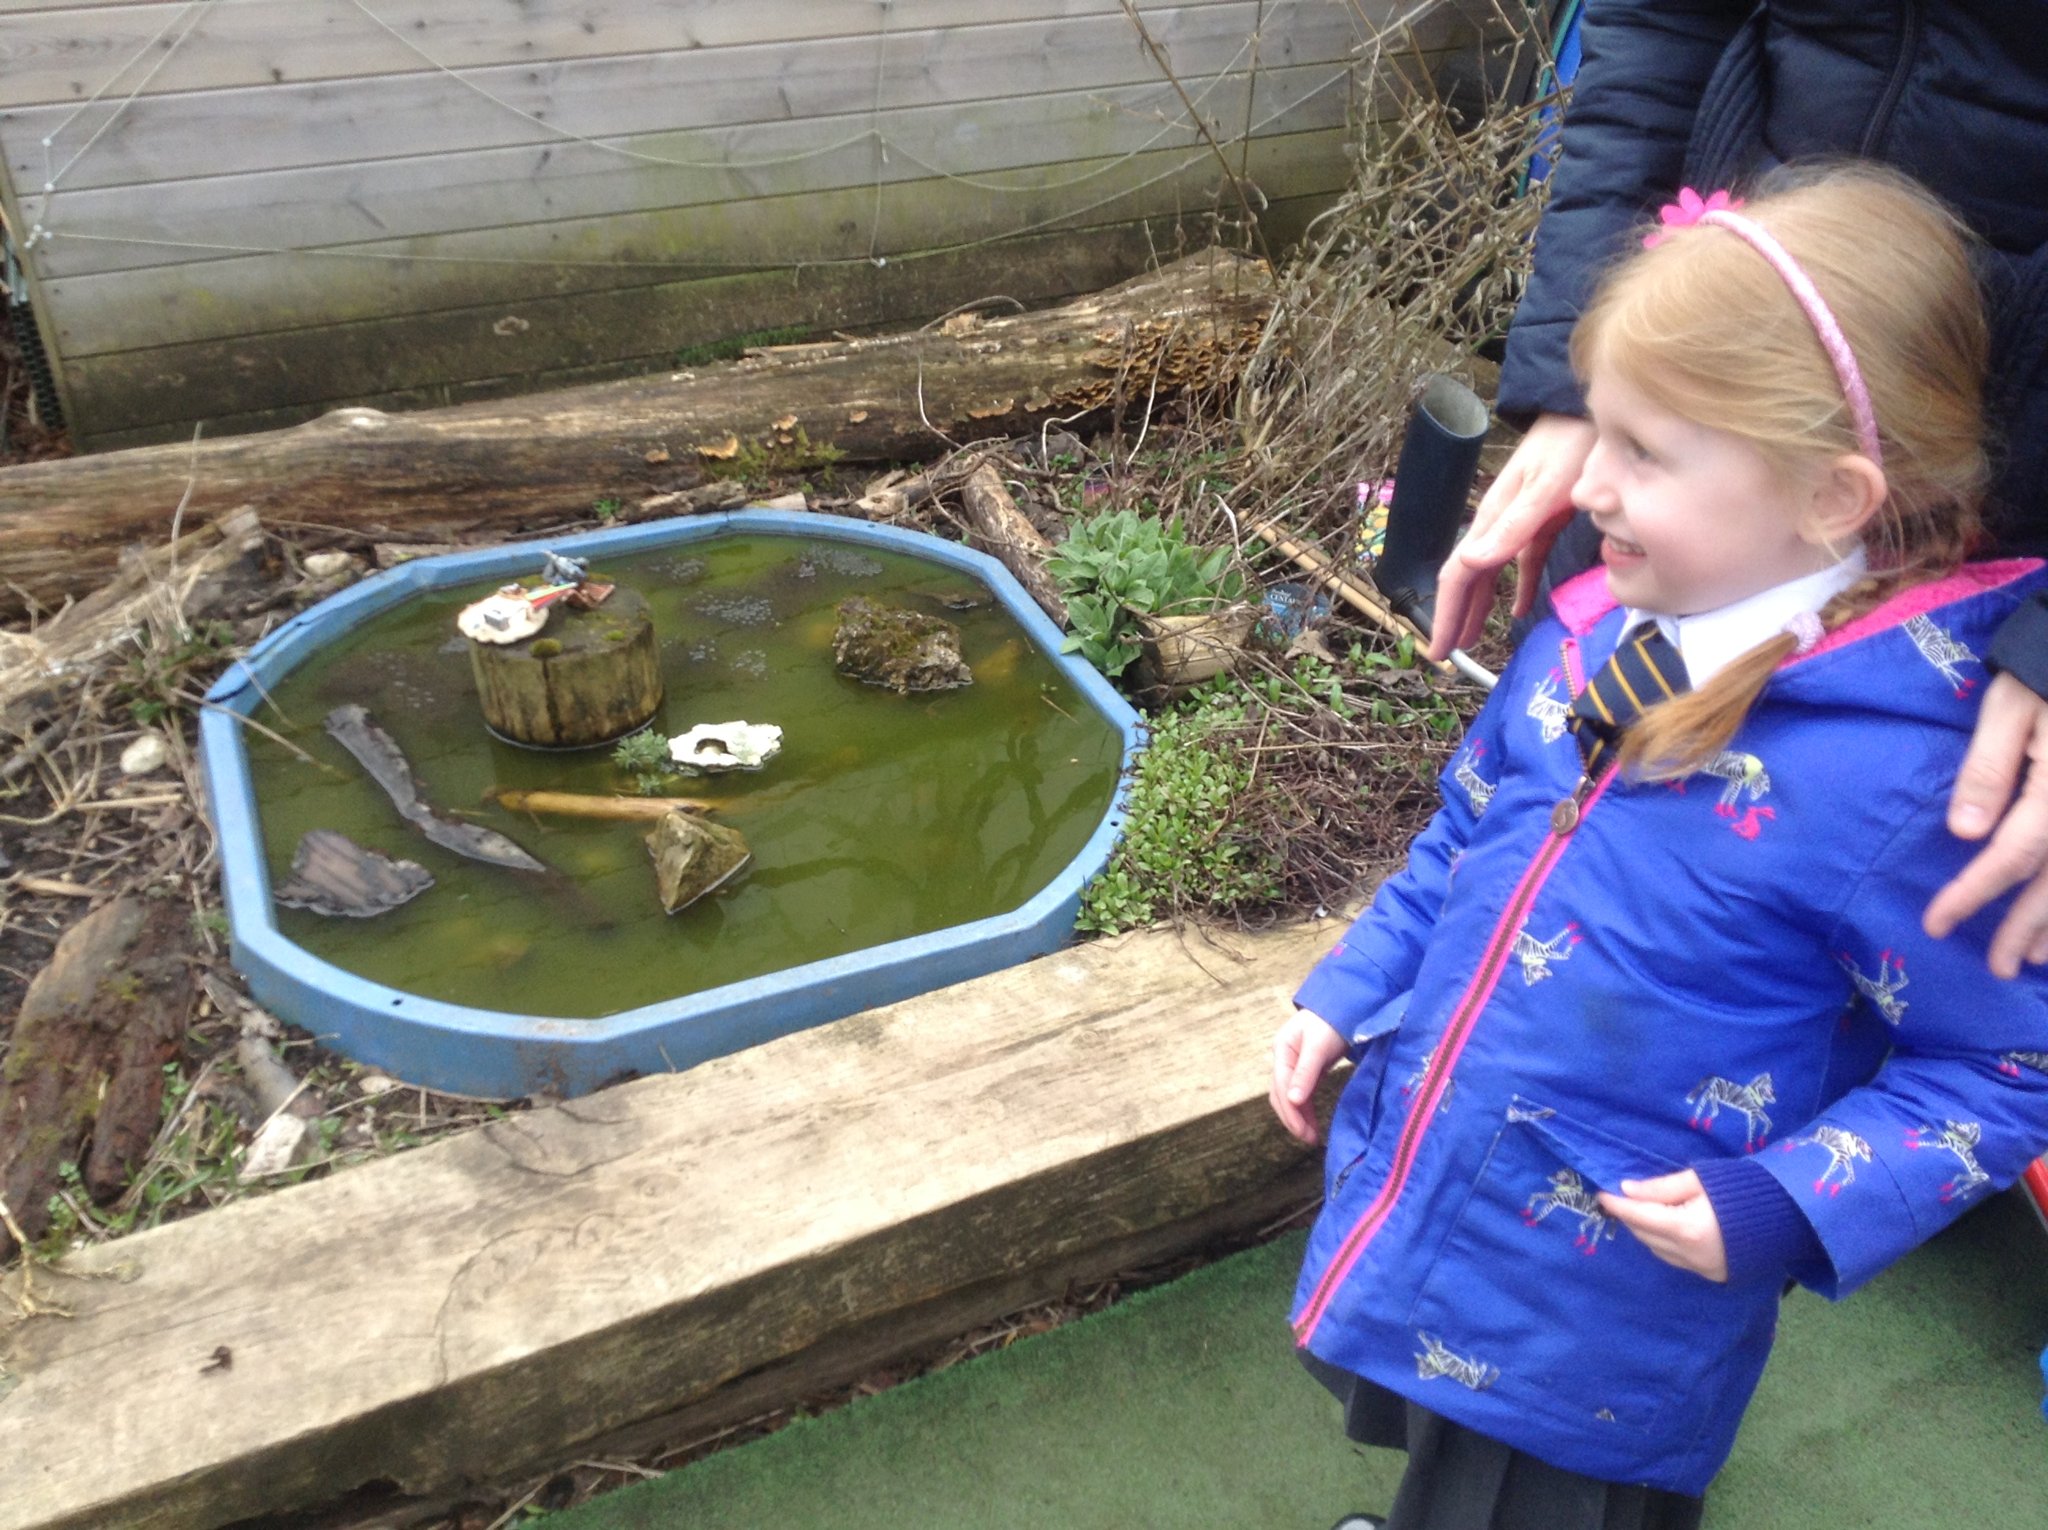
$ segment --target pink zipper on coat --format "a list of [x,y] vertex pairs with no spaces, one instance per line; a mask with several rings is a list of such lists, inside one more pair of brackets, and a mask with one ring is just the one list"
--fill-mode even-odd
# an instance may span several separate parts
[[[1342,1242],[1294,1327],[1298,1346],[1306,1346],[1340,1286],[1386,1220],[1400,1194],[1463,1049],[1500,978],[1531,905],[1561,855],[1570,835],[1615,777],[1611,768],[1578,804],[1570,823],[1553,829],[1525,871],[1493,931],[1478,969],[1461,997],[1414,1098],[1385,1183]],[[1569,669],[1577,655],[1567,652]]]

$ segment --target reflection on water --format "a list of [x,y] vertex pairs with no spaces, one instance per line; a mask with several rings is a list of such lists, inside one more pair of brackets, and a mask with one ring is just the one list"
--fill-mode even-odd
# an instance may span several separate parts
[[[476,1008],[562,1017],[596,1017],[1012,910],[1040,890],[1076,855],[1109,809],[1122,739],[966,574],[904,555],[773,536],[729,537],[606,564],[592,575],[630,585],[647,597],[660,636],[667,699],[653,726],[673,735],[696,723],[741,720],[781,724],[785,748],[762,772],[674,780],[670,792],[718,801],[720,819],[745,834],[755,859],[738,880],[673,917],[661,912],[642,824],[515,816],[487,801],[491,789],[625,790],[606,749],[547,754],[498,743],[481,726],[465,647],[447,642],[455,613],[497,581],[431,594],[375,619],[288,677],[256,716],[318,761],[311,765],[246,729],[272,883],[283,879],[301,834],[322,827],[427,867],[437,885],[408,905],[365,921],[279,909],[279,929],[310,952],[393,988]],[[830,661],[835,606],[855,592],[954,621],[977,683],[959,691],[905,698],[837,676]],[[542,876],[469,863],[421,839],[320,725],[329,709],[359,703],[403,748],[429,804],[504,832],[552,869]]]

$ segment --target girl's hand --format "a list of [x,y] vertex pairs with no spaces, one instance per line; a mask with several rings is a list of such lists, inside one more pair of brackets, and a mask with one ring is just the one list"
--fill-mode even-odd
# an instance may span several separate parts
[[1695,1172],[1687,1170],[1649,1180],[1623,1180],[1620,1195],[1602,1191],[1597,1197],[1603,1209],[1632,1232],[1659,1260],[1723,1284],[1728,1276],[1726,1255],[1718,1218]]
[[1999,674],[1987,690],[1976,728],[1951,798],[1948,820],[1950,831],[1963,839],[1981,839],[1997,825],[1990,841],[1932,900],[1922,917],[1927,934],[1945,938],[1962,921],[2013,885],[2028,882],[2001,922],[1989,948],[1989,966],[1998,977],[2017,977],[2022,960],[2037,964],[2048,960],[2048,791],[2048,703],[2011,674]]
[[1544,414],[1535,421],[1480,502],[1473,523],[1439,573],[1429,657],[1439,661],[1480,638],[1491,607],[1498,571],[1512,559],[1518,564],[1514,614],[1519,618],[1533,605],[1543,564],[1560,528],[1572,510],[1572,491],[1592,450],[1596,433],[1590,422],[1568,415]]
[[1275,1114],[1289,1134],[1304,1144],[1313,1145],[1319,1141],[1319,1131],[1309,1102],[1319,1081],[1334,1063],[1346,1055],[1349,1046],[1342,1035],[1309,1010],[1297,1009],[1275,1035],[1273,1077],[1269,1099]]

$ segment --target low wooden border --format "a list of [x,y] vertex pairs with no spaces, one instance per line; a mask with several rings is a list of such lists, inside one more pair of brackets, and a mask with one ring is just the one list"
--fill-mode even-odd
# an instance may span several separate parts
[[423,1495],[558,1464],[586,1443],[659,1421],[715,1426],[860,1375],[869,1367],[1098,1275],[1265,1222],[1316,1194],[1316,1160],[1277,1130],[1266,1107],[1269,1037],[1298,978],[1335,927],[1323,922],[1252,937],[1158,931],[1085,946],[670,1075],[513,1117],[466,1136],[79,1254],[34,1276],[37,1300],[62,1302],[72,1315],[14,1319],[0,1339],[0,1530],[206,1526],[326,1502],[371,1481]]

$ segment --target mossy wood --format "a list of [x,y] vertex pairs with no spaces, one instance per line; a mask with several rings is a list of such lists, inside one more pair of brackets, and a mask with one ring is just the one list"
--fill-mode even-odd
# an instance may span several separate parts
[[640,500],[737,472],[797,472],[829,462],[920,461],[947,451],[951,442],[1035,432],[1049,418],[1077,428],[1105,413],[1228,383],[1270,312],[1272,281],[1263,263],[1208,250],[1106,291],[1040,313],[963,315],[939,330],[787,347],[680,373],[404,415],[348,408],[290,430],[0,468],[0,619],[20,615],[25,595],[52,608],[110,578],[123,544],[163,539],[180,504],[188,528],[244,503],[280,522],[316,523],[375,539],[501,537],[588,512],[598,498],[617,499],[626,513]]
[[498,735],[513,742],[548,748],[582,748],[610,742],[649,722],[663,698],[657,639],[644,596],[620,586],[600,605],[585,611],[558,600],[542,633],[510,645],[470,641],[471,664],[484,721]]
[[[97,908],[67,930],[31,984],[16,1019],[4,1074],[0,1074],[0,1193],[20,1229],[33,1240],[50,1227],[49,1202],[61,1187],[60,1164],[76,1162],[84,1189],[97,1201],[111,1200],[146,1155],[158,1129],[164,1065],[174,1058],[187,1026],[193,988],[188,912],[171,903],[121,898]],[[10,1232],[0,1224],[0,1263],[17,1251]],[[8,1429],[0,1412],[0,1441]]]
[[[377,1479],[429,1496],[613,1448],[630,1435],[675,1442],[848,1381],[925,1344],[1093,1279],[1273,1221],[1314,1199],[1318,1158],[1278,1130],[1266,1101],[1271,1029],[1303,971],[1340,926],[1324,922],[1253,937],[1152,932],[1082,947],[701,1065],[504,1119],[467,1135],[92,1249],[35,1272],[35,1291],[76,1314],[0,1325],[0,1364],[18,1383],[0,1402],[0,1530],[216,1525],[329,1501]],[[225,1345],[233,1366],[207,1365]]]

